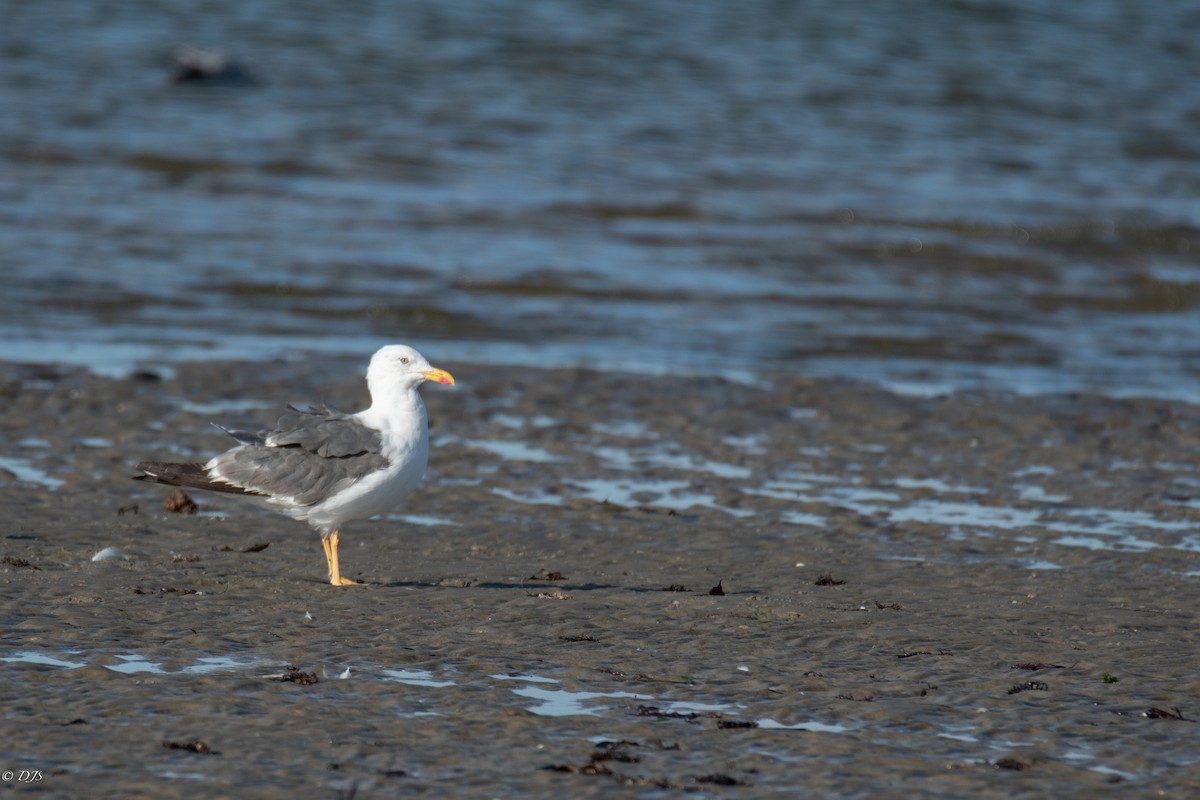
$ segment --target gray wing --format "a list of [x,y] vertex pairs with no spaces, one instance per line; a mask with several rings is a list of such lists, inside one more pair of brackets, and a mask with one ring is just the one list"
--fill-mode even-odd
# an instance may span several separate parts
[[289,405],[291,413],[280,417],[273,431],[263,431],[259,435],[268,446],[297,446],[323,457],[350,457],[372,452],[380,453],[382,441],[380,432],[363,425],[354,417],[326,406],[316,407],[310,406],[306,412]]
[[288,498],[303,506],[319,503],[389,463],[382,453],[382,438],[380,432],[364,425],[354,417],[326,407],[311,407],[306,411],[289,406],[291,412],[280,418],[274,429],[262,431],[255,435],[237,431],[229,431],[242,445],[217,457],[214,464],[215,472],[225,481],[253,492]]

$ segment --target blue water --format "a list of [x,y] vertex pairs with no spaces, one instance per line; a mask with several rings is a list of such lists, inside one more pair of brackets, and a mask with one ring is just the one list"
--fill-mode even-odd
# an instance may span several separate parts
[[[84,364],[103,374],[194,358],[263,358],[321,350],[360,358],[385,341],[414,342],[434,359],[711,374],[747,379],[779,373],[850,376],[919,394],[977,385],[1026,392],[1084,391],[1200,400],[1200,83],[1200,8],[1188,3],[920,2],[688,4],[666,0],[588,4],[546,1],[339,3],[216,0],[203,3],[0,3],[0,272],[0,359]],[[255,81],[229,85],[173,84],[172,51],[185,43],[234,57]]]

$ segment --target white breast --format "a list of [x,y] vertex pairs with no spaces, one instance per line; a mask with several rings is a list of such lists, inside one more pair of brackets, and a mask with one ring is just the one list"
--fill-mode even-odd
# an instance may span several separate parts
[[390,464],[387,468],[366,476],[357,483],[309,509],[306,518],[311,525],[323,529],[336,529],[345,522],[367,518],[395,510],[418,486],[424,474],[428,458],[428,437],[425,410],[418,397],[416,412],[382,419],[375,418],[370,409],[358,415],[362,421],[380,429],[383,435],[382,453]]

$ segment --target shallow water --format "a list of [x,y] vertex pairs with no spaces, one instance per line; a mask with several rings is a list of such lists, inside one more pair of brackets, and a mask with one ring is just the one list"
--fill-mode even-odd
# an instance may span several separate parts
[[[480,479],[495,483],[507,464],[517,468],[525,462],[563,463],[561,484],[532,487],[491,486],[490,493],[518,504],[561,506],[574,500],[675,510],[710,508],[752,522],[783,523],[817,529],[826,528],[831,515],[847,511],[866,521],[919,526],[934,532],[921,548],[911,539],[881,543],[896,558],[939,558],[945,542],[985,537],[1006,541],[1010,558],[1032,569],[1060,569],[1054,558],[1058,548],[1077,548],[1114,553],[1162,548],[1200,553],[1200,541],[1194,516],[1193,483],[1178,475],[1173,489],[1183,501],[1165,499],[1155,511],[1090,506],[1083,492],[1071,493],[1072,477],[1045,465],[1028,465],[1009,472],[1008,479],[986,487],[964,484],[953,471],[907,475],[900,472],[859,474],[871,460],[914,460],[910,454],[892,452],[888,446],[855,444],[863,462],[842,465],[846,473],[822,473],[794,467],[778,472],[762,469],[766,447],[755,443],[747,466],[714,460],[667,441],[640,422],[619,419],[598,427],[589,447],[559,447],[559,453],[513,440],[461,440],[467,448],[484,450],[500,460],[476,465]],[[1163,462],[1156,464],[1113,458],[1103,465],[1095,481],[1119,485],[1129,477],[1153,469],[1175,472],[1184,465]],[[544,427],[511,413],[494,422],[519,435]],[[817,447],[803,461],[819,463],[829,455]],[[1186,558],[1176,562],[1176,568],[1190,573],[1195,563]],[[723,442],[745,452],[746,441]],[[461,441],[448,436],[443,445]],[[1053,481],[1054,492],[1042,484]]]
[[[998,386],[1026,393],[1083,391],[1199,399],[1200,153],[1194,146],[1200,16],[1185,5],[1099,1],[1079,7],[1038,0],[1009,3],[746,4],[682,9],[670,2],[585,6],[556,2],[366,4],[335,11],[323,3],[210,3],[77,5],[8,3],[1,32],[0,235],[5,242],[0,328],[7,360],[82,364],[108,375],[184,359],[265,358],[314,350],[360,357],[384,341],[413,341],[439,360],[725,375],[745,380],[772,373],[853,376],[906,392],[932,393],[963,386]],[[259,82],[236,86],[171,85],[170,50],[184,42],[235,56]]]

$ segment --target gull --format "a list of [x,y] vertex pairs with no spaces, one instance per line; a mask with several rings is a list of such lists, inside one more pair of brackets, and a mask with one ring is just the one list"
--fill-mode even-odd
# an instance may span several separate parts
[[289,405],[289,413],[279,418],[274,429],[253,433],[223,429],[240,444],[204,463],[139,462],[137,480],[247,496],[310,525],[320,533],[331,585],[360,585],[340,573],[338,556],[339,530],[343,524],[392,511],[416,489],[426,469],[429,442],[427,413],[417,388],[426,381],[454,386],[452,374],[434,367],[414,348],[398,344],[381,347],[372,357],[365,377],[372,400],[369,408],[351,415],[323,406],[302,410]]

